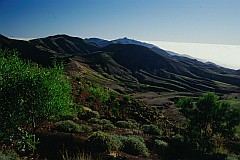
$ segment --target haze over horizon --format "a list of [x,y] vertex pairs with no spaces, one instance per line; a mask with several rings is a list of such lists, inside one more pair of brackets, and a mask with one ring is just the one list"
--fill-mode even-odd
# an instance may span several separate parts
[[[69,1],[63,0],[44,0],[40,1],[36,0],[26,0],[22,1],[16,0],[0,0],[1,27],[0,34],[12,38],[21,37],[22,39],[27,38],[36,38],[59,34],[65,34],[82,38],[93,37],[98,37],[104,39],[115,39],[123,37],[129,37],[138,40],[153,42],[158,41],[158,45],[164,49],[211,61],[220,65],[236,69],[240,68],[237,59],[240,59],[240,50],[238,46],[240,45],[240,9],[240,0],[213,0],[209,1],[203,0],[125,0],[118,1],[108,0],[73,0]],[[221,47],[211,44],[224,44],[225,48]],[[196,46],[196,44],[210,44],[208,45],[200,45]]]
[[192,57],[200,60],[204,62],[212,62],[223,67],[239,70],[240,69],[240,65],[239,61],[240,57],[240,45],[230,45],[218,44],[198,43],[193,43],[173,42],[153,41],[145,41],[145,42],[153,44],[165,50],[174,52],[180,54],[184,55],[188,55]]

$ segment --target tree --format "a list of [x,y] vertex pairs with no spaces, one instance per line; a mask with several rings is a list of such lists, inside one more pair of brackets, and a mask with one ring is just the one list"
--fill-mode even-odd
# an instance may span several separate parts
[[238,109],[232,108],[228,102],[221,102],[217,96],[213,93],[207,93],[198,98],[197,102],[195,102],[190,98],[184,98],[179,101],[178,105],[180,108],[180,112],[185,116],[187,120],[185,132],[185,136],[187,140],[191,143],[196,145],[198,149],[205,152],[210,151],[214,148],[214,137],[220,137],[226,140],[234,136],[235,128],[236,125],[240,124],[240,113]]
[[71,91],[71,85],[64,74],[63,66],[58,66],[56,65],[52,68],[44,68],[34,63],[28,61],[24,61],[19,58],[17,51],[0,50],[0,123],[0,140],[11,137],[18,137],[21,132],[25,131],[29,131],[33,133],[45,122],[50,119],[56,118],[62,113],[67,111],[72,102]]

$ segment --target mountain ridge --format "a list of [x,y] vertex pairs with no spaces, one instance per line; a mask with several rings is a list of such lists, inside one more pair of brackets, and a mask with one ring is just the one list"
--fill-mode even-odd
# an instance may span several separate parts
[[[73,67],[68,67],[68,72],[73,73],[81,69],[80,65],[85,65],[89,67],[88,72],[83,74],[85,77],[102,85],[122,92],[126,92],[130,93],[135,92],[146,92],[150,91],[159,92],[187,92],[191,93],[198,92],[208,92],[210,91],[220,93],[240,92],[240,76],[238,71],[224,68],[210,64],[206,64],[191,58],[176,56],[169,56],[167,51],[157,48],[153,48],[142,45],[117,43],[110,43],[104,47],[97,44],[92,41],[93,40],[100,42],[103,40],[95,38],[97,39],[88,40],[77,37],[73,37],[66,35],[56,35],[44,38],[40,38],[27,41],[13,40],[3,36],[0,36],[0,45],[2,49],[8,48],[11,49],[17,48],[22,54],[23,58],[30,59],[38,63],[46,65],[50,65],[54,59],[65,61],[68,66],[73,62],[78,64]],[[99,80],[96,80],[95,76],[103,78]],[[110,41],[102,41],[105,43]]]

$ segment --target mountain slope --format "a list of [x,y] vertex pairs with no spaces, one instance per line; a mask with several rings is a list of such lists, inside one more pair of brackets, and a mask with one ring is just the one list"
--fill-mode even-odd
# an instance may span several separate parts
[[70,73],[74,73],[78,76],[77,71],[88,68],[87,71],[82,74],[87,78],[110,88],[112,88],[122,92],[145,92],[149,91],[160,92],[168,92],[172,91],[179,92],[188,92],[192,93],[213,91],[219,93],[240,92],[240,77],[235,70],[227,69],[217,66],[200,62],[196,60],[184,57],[164,55],[165,51],[159,48],[149,48],[142,45],[112,43],[102,47],[94,42],[108,43],[110,41],[103,41],[100,39],[94,39],[95,42],[65,35],[58,35],[27,41],[12,40],[2,36],[0,38],[1,48],[18,48],[26,58],[31,59],[41,64],[49,64],[52,59],[62,60],[68,63],[68,69]]
[[54,52],[68,55],[72,55],[87,54],[98,50],[99,48],[98,46],[92,43],[86,41],[80,38],[76,37],[72,37],[65,35],[57,35],[55,36],[51,36],[44,38],[30,40],[30,43],[34,45],[43,50],[46,50]]
[[41,50],[37,47],[29,42],[30,41],[25,41],[10,39],[1,35],[0,36],[0,48],[5,49],[16,49],[20,52],[20,56],[25,59],[29,59],[40,64],[44,66],[48,66],[52,64],[51,54],[47,51],[45,50]]

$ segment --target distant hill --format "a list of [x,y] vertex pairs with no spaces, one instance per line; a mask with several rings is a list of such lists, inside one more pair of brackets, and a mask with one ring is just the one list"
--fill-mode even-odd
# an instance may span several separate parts
[[90,39],[85,39],[85,41],[92,43],[94,43],[100,47],[105,47],[113,43],[111,42],[113,41],[110,41],[98,38],[88,38]]
[[22,57],[25,58],[30,59],[40,64],[49,65],[53,59],[64,61],[67,63],[67,68],[70,75],[81,75],[87,79],[116,90],[120,92],[126,92],[130,93],[139,92],[179,92],[198,93],[211,91],[221,93],[240,92],[240,76],[239,71],[229,69],[218,66],[211,63],[204,63],[194,59],[170,54],[166,51],[159,48],[153,45],[125,38],[112,41],[103,40],[97,38],[83,39],[76,37],[72,37],[65,35],[56,35],[43,38],[36,39],[28,41],[13,40],[3,36],[0,36],[0,45],[2,49],[8,48],[13,49],[17,49],[22,53]]
[[85,39],[86,41],[95,43],[96,44],[100,46],[101,47],[106,47],[107,45],[114,44],[133,44],[143,46],[148,48],[152,48],[156,47],[155,45],[139,41],[132,39],[130,39],[126,37],[122,38],[121,38],[114,40],[109,41],[107,40],[97,38],[93,38]]
[[152,48],[157,47],[155,45],[139,41],[133,39],[129,39],[126,37],[118,39],[112,41],[113,43],[120,44],[133,44],[143,46],[148,48]]

